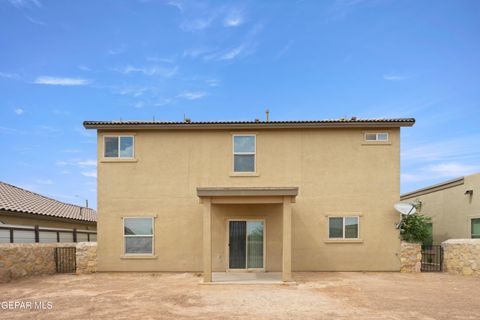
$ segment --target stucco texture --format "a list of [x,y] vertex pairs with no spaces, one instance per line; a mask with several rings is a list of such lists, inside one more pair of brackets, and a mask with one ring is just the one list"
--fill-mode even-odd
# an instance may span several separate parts
[[[396,128],[362,130],[364,129],[310,129],[237,131],[219,130],[188,130],[98,131],[98,271],[201,271],[203,258],[202,241],[202,207],[196,193],[196,187],[299,187],[299,193],[292,207],[292,271],[400,271],[400,243],[398,231],[394,226],[399,218],[392,205],[399,200],[399,148],[400,130]],[[277,271],[281,268],[282,240],[282,206],[270,205],[213,205],[212,207],[212,261],[214,271],[224,271],[226,267],[226,218],[232,216],[265,217],[267,239],[266,270]],[[134,258],[123,256],[123,234],[122,217],[155,216],[154,255]],[[257,171],[255,175],[239,176],[232,175],[232,135],[238,133],[256,133],[256,151]],[[328,215],[360,215],[360,239],[356,241],[328,241]],[[113,134],[135,134],[135,160],[103,160],[103,136]],[[365,131],[390,132],[390,142],[383,144],[365,144],[362,137]]]
[[[424,215],[428,216],[432,218],[432,233],[434,243],[439,244],[444,241],[450,239],[466,239],[471,238],[471,219],[480,218],[480,173],[464,177],[464,184],[434,192],[404,199],[404,201],[409,201],[420,200],[422,204],[420,212]],[[473,190],[473,196],[465,195],[465,190]]]

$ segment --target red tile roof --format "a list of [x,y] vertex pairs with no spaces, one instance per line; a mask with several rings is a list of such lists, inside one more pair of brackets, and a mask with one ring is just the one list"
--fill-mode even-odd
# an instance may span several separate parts
[[0,210],[41,215],[69,219],[93,222],[97,222],[97,215],[95,210],[61,202],[27,190],[5,183],[0,181]]

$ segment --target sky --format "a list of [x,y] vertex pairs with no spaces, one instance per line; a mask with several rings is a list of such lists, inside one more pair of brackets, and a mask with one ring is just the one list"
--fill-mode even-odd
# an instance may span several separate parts
[[401,160],[401,191],[406,192],[452,178],[480,171],[480,1],[460,0],[430,1],[405,0],[257,1],[146,1],[92,1],[0,0],[0,180],[70,203],[83,204],[87,198],[95,208],[96,196],[96,156],[95,133],[81,127],[84,120],[155,120],[181,121],[186,116],[194,121],[209,120],[251,120],[264,117],[265,108],[269,108],[271,120],[298,120],[327,119],[356,116],[360,118],[416,117],[415,127],[402,129]]

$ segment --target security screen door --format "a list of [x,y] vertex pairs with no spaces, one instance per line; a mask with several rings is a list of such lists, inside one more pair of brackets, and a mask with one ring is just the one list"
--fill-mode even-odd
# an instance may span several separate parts
[[229,222],[229,269],[264,269],[264,221],[258,220],[233,220]]

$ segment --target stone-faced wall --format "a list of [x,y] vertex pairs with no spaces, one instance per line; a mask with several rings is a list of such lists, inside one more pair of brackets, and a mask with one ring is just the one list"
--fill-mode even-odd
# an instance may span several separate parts
[[454,274],[473,275],[480,276],[480,239],[451,239],[441,243],[444,250],[444,271]]
[[77,244],[76,253],[76,274],[88,273],[92,273],[96,272],[97,266],[97,242],[82,242]]
[[52,243],[48,244],[36,243],[28,243],[0,244],[0,283],[4,283],[15,279],[38,275],[54,274],[56,270],[54,251],[56,247],[76,247],[76,257],[77,273],[90,273],[96,271],[96,254],[97,242],[81,242],[79,243]]
[[15,243],[13,244],[0,244],[0,283],[7,282],[11,280],[35,275],[52,274],[56,272],[56,268],[54,256],[55,247],[71,247],[76,245],[73,243],[53,243],[49,244],[35,243]]
[[421,272],[421,257],[422,259],[421,250],[421,244],[417,243],[411,243],[403,241],[401,243],[400,258],[401,266],[400,271],[406,273]]

